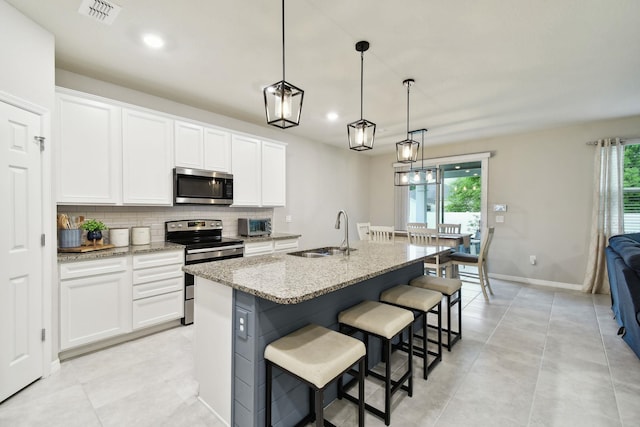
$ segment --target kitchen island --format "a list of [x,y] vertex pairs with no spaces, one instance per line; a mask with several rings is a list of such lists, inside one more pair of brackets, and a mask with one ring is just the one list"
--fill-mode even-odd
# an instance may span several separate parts
[[[199,386],[199,398],[229,426],[264,426],[265,399],[264,395],[265,373],[263,357],[264,349],[268,343],[310,323],[314,323],[337,330],[337,313],[364,300],[377,300],[382,291],[398,284],[404,284],[423,273],[423,258],[439,251],[438,247],[423,247],[400,243],[358,241],[350,245],[355,249],[348,257],[341,254],[315,258],[300,257],[287,254],[278,254],[249,258],[239,258],[216,262],[184,266],[185,271],[196,276],[195,309],[195,373]],[[304,385],[285,375],[274,379],[273,425],[291,426],[308,411],[308,394]],[[335,388],[326,394],[326,404],[335,397]],[[375,363],[376,348],[372,347],[370,352]]]

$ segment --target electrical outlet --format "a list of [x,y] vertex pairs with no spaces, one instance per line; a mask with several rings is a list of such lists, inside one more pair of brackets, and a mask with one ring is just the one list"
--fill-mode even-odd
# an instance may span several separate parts
[[239,338],[246,339],[248,338],[248,322],[249,312],[243,309],[237,308],[236,311],[236,334]]
[[504,216],[501,215],[497,215],[495,218],[495,222],[498,223],[504,223]]
[[537,259],[535,255],[530,255],[530,261],[531,265],[536,265]]

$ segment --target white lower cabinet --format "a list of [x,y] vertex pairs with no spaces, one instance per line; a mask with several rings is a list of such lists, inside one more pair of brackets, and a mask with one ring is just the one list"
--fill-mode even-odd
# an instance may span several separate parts
[[63,263],[59,265],[60,287],[60,350],[65,350],[132,332],[132,331],[183,317],[184,297],[184,275],[182,268],[184,261],[184,250],[170,250],[102,259]]
[[175,251],[157,252],[133,256],[133,291],[132,295],[133,301],[133,330],[184,317],[184,275],[182,268],[184,261],[184,251]]
[[264,240],[266,241],[252,242],[249,243],[245,242],[244,255],[246,257],[257,256],[266,254],[273,253],[274,249],[272,240]]
[[60,349],[64,350],[130,332],[132,325],[131,298],[131,270],[130,257],[117,257],[108,259],[77,262],[62,264],[60,270]]
[[298,238],[292,238],[290,239],[267,240],[254,242],[245,242],[244,256],[247,257],[262,255],[278,252],[287,252],[298,248]]
[[292,239],[274,240],[274,251],[277,252],[288,252],[294,250],[298,248],[298,238],[297,238]]

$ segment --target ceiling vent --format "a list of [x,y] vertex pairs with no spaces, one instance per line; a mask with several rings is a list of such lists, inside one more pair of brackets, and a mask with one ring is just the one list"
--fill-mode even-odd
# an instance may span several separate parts
[[78,11],[82,15],[84,15],[106,24],[111,25],[118,15],[122,8],[116,4],[103,0],[83,0]]

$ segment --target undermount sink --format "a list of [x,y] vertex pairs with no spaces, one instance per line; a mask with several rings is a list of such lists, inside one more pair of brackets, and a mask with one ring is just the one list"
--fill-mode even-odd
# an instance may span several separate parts
[[[341,254],[344,254],[345,250],[338,247],[333,246],[331,247],[324,247],[306,250],[287,253],[290,255],[309,258],[319,258],[324,257]],[[357,250],[350,247],[350,252]]]

